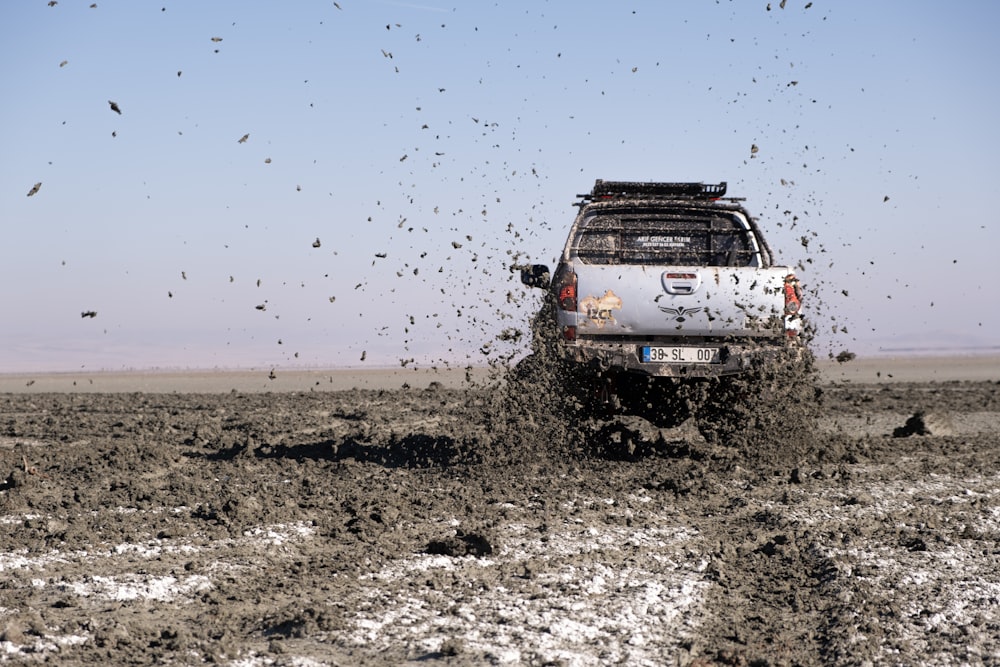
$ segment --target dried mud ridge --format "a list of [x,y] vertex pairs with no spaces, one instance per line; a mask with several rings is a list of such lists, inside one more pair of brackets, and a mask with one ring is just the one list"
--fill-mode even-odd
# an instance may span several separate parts
[[505,397],[497,388],[462,391],[433,389],[256,395],[46,394],[0,396],[0,663],[297,665],[480,664],[597,665],[996,664],[1000,650],[1000,384],[951,383],[824,387],[813,421],[794,435],[795,457],[780,457],[781,442],[754,449],[706,442],[690,422],[664,430],[632,417],[605,425],[554,420],[542,396]]

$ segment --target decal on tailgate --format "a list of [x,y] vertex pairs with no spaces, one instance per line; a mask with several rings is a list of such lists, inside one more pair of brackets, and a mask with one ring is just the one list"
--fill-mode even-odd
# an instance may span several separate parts
[[615,322],[612,310],[617,309],[622,310],[622,300],[609,289],[602,297],[588,296],[580,301],[580,310],[593,322],[601,329],[608,322]]

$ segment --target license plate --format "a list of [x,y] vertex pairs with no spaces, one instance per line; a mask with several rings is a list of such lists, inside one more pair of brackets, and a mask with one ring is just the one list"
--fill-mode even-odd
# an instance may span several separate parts
[[653,346],[643,346],[642,351],[642,361],[646,363],[719,363],[719,348],[687,347]]

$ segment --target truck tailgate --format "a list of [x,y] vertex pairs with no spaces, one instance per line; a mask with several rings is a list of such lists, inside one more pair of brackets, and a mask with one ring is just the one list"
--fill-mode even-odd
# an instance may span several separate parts
[[783,278],[793,271],[788,267],[735,267],[607,265],[581,265],[576,266],[578,285],[578,308],[574,316],[578,335],[643,337],[698,336],[775,336],[783,334],[784,312]]

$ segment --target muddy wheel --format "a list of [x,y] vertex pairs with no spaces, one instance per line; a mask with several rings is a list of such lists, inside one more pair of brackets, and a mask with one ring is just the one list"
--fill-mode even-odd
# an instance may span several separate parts
[[528,355],[518,362],[510,372],[509,381],[517,400],[525,404],[543,405],[549,417],[575,421],[582,421],[603,415],[600,399],[600,378],[594,374],[562,360],[547,350],[541,350]]
[[579,420],[595,419],[601,421],[607,421],[621,412],[621,405],[610,379],[591,369],[567,367],[564,377],[565,381],[564,387],[571,406],[572,417]]
[[518,362],[514,366],[511,376],[513,380],[521,382],[529,382],[534,380],[543,372],[542,363],[536,354],[529,354]]
[[696,413],[696,422],[699,432],[708,442],[737,448],[747,453],[764,455],[780,453],[793,455],[806,447],[814,431],[813,426],[818,403],[818,393],[811,356],[791,349],[788,354],[777,361],[757,365],[745,374],[713,380],[707,387],[706,398]]
[[601,422],[599,428],[592,432],[588,440],[591,453],[606,459],[634,461],[655,455],[663,442],[656,427],[649,424],[647,420],[633,416],[621,416]]
[[761,394],[753,384],[742,379],[721,378],[712,381],[708,389],[706,400],[699,408],[696,418],[697,429],[707,442],[714,444],[736,444],[737,436],[746,432],[753,424],[755,415],[759,410],[762,403]]
[[704,398],[703,385],[664,378],[657,378],[638,376],[622,376],[617,382],[624,413],[642,417],[658,428],[674,428],[690,418]]

